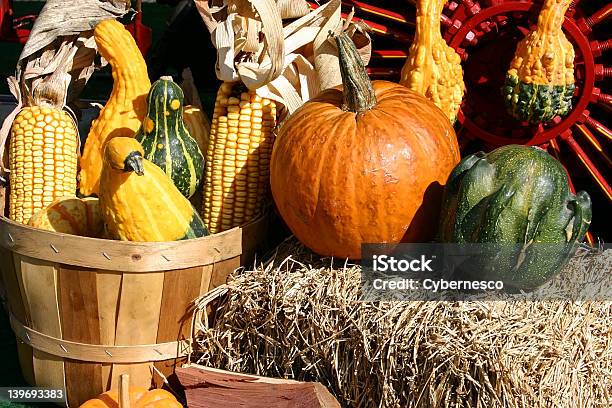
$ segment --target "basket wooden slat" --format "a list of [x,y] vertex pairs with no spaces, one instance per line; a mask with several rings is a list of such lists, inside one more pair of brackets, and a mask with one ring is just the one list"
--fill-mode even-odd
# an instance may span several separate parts
[[[34,330],[45,333],[52,337],[62,338],[62,334],[59,315],[58,292],[57,270],[56,266],[30,257],[21,256],[14,258],[15,269],[29,325]],[[57,389],[65,388],[64,375],[64,363],[62,359],[38,350],[33,350],[33,361],[34,377],[41,379],[38,386]]]
[[[177,332],[180,340],[184,340],[189,338],[191,334],[191,326],[192,302],[189,301],[200,296],[200,292],[203,280],[207,282],[204,290],[208,292],[208,286],[210,279],[204,267],[191,268],[175,272],[166,272],[164,278],[164,294],[162,302],[159,328],[157,335],[157,343],[162,343],[170,341],[177,340]],[[168,376],[172,374],[176,361],[171,360],[169,361],[156,362],[155,366],[163,375]],[[182,293],[181,297],[173,296],[172,293]]]
[[[99,321],[100,344],[115,344],[115,338],[117,311],[123,273],[116,271],[105,271],[99,270],[96,274],[97,300],[98,307]],[[104,363],[101,366],[101,379],[102,385],[105,390],[112,387],[112,364]]]
[[248,225],[208,237],[185,241],[162,243],[140,243],[112,241],[73,236],[34,229],[0,217],[0,249],[2,256],[1,268],[14,330],[25,344],[19,343],[20,360],[26,379],[33,385],[66,389],[68,406],[74,407],[108,389],[124,374],[129,374],[133,385],[149,386],[153,383],[161,386],[160,378],[154,377],[155,369],[167,377],[172,374],[176,366],[185,362],[191,333],[192,301],[227,281],[227,276],[243,263],[251,262],[257,247],[267,234],[268,220],[266,215]]
[[[0,244],[0,282],[4,287],[4,293],[8,307],[14,316],[21,321],[27,321],[24,304],[19,297],[13,296],[8,296],[9,293],[20,293],[19,285],[15,271],[14,259],[12,252],[4,248]],[[17,343],[18,355],[24,379],[30,384],[34,383],[33,353],[33,349],[22,343]],[[0,188],[0,193],[2,192],[2,188]]]
[[[59,274],[60,306],[63,339],[88,344],[101,344],[99,325],[100,318],[98,312],[96,275],[77,267],[60,266]],[[70,397],[70,402],[74,404],[90,395],[89,392],[103,392],[102,381],[101,364],[84,363],[80,361],[68,360],[65,364],[65,374],[67,393]],[[79,385],[83,378],[88,378],[91,390],[82,391]]]

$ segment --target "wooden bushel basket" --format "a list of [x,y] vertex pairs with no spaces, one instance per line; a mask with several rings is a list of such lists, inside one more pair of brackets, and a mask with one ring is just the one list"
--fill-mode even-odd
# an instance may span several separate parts
[[0,215],[0,265],[9,307],[11,324],[18,340],[20,364],[26,380],[35,386],[65,390],[69,407],[74,407],[108,389],[117,382],[121,374],[129,374],[133,385],[148,386],[159,380],[158,372],[168,377],[190,352],[192,304],[194,299],[225,282],[228,275],[243,264],[251,261],[258,242],[267,235],[269,217],[265,216],[243,227],[199,239],[161,243],[138,243],[95,239],[44,231],[15,223]]

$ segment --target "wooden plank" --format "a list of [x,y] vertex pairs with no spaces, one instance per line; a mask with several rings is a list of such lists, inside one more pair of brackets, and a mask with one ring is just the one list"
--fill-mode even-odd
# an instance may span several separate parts
[[[217,263],[214,264],[209,287],[208,291],[210,291],[226,283],[229,276],[232,273],[241,266],[241,258],[239,255],[238,257]],[[214,302],[213,305],[209,305],[206,310],[208,318],[209,324],[213,324],[216,315],[215,313]]]
[[[16,268],[17,276],[24,302],[26,313],[29,317],[28,321],[22,322],[37,331],[56,338],[62,338],[58,300],[57,268],[53,264],[24,256],[15,256],[15,264],[20,263],[20,269]],[[33,349],[33,369],[36,386],[59,389],[65,389],[64,366],[63,359],[54,355],[49,354]]]
[[[0,246],[10,249],[16,253],[51,262],[88,268],[108,270],[117,270],[138,273],[161,272],[172,269],[185,269],[229,259],[240,255],[242,251],[241,230],[237,228],[217,234],[201,238],[181,241],[144,243],[106,240],[69,235],[46,231],[15,223],[4,217],[0,217]],[[12,242],[8,237],[9,233],[13,238]]]
[[[119,311],[119,304],[122,276],[122,272],[103,271],[99,269],[96,275],[96,281],[100,332],[100,344],[107,345],[114,345],[118,311]],[[105,391],[111,389],[113,385],[111,382],[112,378],[112,364],[103,364],[101,374],[102,385]]]
[[176,370],[177,377],[184,388],[187,399],[187,403],[190,408],[226,407],[263,408],[271,407],[286,408],[340,408],[340,404],[322,384],[313,382],[301,382],[289,380],[246,375],[194,365]]
[[199,296],[201,296],[210,291],[210,285],[214,268],[214,264],[210,264],[208,265],[203,266],[203,272],[202,272],[200,285]]
[[[164,281],[164,272],[146,273],[123,273],[115,342],[115,345],[155,344],[157,338]],[[152,363],[141,364],[114,364],[112,371],[112,384],[117,384],[121,374],[129,374],[133,385],[149,387],[152,380],[151,371]]]
[[[100,344],[100,331],[97,296],[96,275],[90,271],[84,271],[80,269],[66,266],[61,266],[58,273],[60,294],[59,299],[63,339],[86,344]],[[69,406],[78,406],[82,403],[104,392],[102,385],[102,368],[100,363],[89,363],[72,360],[66,360],[65,367],[66,388]]]
[[267,213],[253,222],[242,227],[242,244],[241,265],[247,267],[251,267],[256,259],[256,255],[261,256],[263,251],[267,248],[271,216],[269,211]]
[[220,262],[215,263],[213,271],[211,278],[211,282],[209,287],[209,291],[213,289],[226,283],[228,276],[241,266],[241,257],[237,255],[237,257]]
[[[161,312],[157,337],[157,343],[162,343],[179,340],[188,340],[191,336],[191,322],[193,314],[193,309],[194,301],[199,295],[200,287],[204,270],[204,266],[195,268],[166,272],[164,278],[163,294],[161,306]],[[155,363],[155,367],[164,375],[168,377],[173,374],[175,366],[183,364],[186,360],[182,359],[179,360],[171,360]]]
[[[7,305],[9,310],[17,320],[23,323],[29,321],[29,315],[26,314],[19,283],[17,279],[16,270],[21,270],[21,262],[14,262],[14,257],[12,253],[0,247],[0,272],[2,275],[2,280],[6,294]],[[33,351],[31,347],[17,340],[18,355],[24,379],[30,384],[34,384]]]

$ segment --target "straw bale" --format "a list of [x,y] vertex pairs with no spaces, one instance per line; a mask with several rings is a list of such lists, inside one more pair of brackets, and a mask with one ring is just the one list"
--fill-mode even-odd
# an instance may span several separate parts
[[[575,301],[563,300],[532,301],[511,299],[498,301],[474,300],[455,302],[431,301],[359,302],[360,266],[318,258],[292,239],[282,244],[268,262],[250,271],[239,271],[228,285],[226,295],[216,300],[217,316],[214,327],[201,330],[198,340],[198,364],[239,372],[317,382],[325,384],[344,406],[363,407],[512,407],[612,407],[612,299]],[[602,283],[602,291],[611,288],[612,250],[608,250],[587,263],[574,258],[561,276],[548,283],[561,294],[580,276]]]

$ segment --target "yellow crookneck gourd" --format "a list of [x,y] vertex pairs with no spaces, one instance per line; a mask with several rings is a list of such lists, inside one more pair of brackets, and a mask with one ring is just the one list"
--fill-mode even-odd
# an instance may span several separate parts
[[144,158],[144,151],[137,139],[126,137],[115,137],[106,143],[104,153],[104,163],[100,183],[100,209],[109,234],[113,238],[128,241],[155,242],[172,241],[202,237],[208,235],[208,231],[200,217],[187,198],[184,197],[171,180],[159,167]]
[[452,123],[455,122],[462,100],[465,88],[460,56],[443,40],[440,29],[440,20],[445,0],[416,0],[417,13],[415,37],[410,49],[408,58],[401,72],[400,84],[423,95],[435,104],[445,113]]
[[110,97],[99,116],[93,123],[85,145],[83,155],[81,159],[80,188],[81,193],[86,196],[98,194],[100,176],[102,169],[102,156],[104,145],[110,138],[119,137],[133,137],[139,129],[147,111],[147,95],[151,86],[144,59],[134,39],[121,23],[111,19],[100,22],[94,30],[94,36],[100,55],[111,64],[114,83]]
[[506,76],[506,81],[503,91],[509,113],[517,119],[534,123],[548,122],[558,115],[563,116],[569,112],[572,106],[572,99],[575,87],[574,68],[574,60],[575,52],[573,47],[566,37],[562,30],[564,16],[572,0],[546,0],[540,12],[536,29],[528,34],[518,45],[516,52]]

